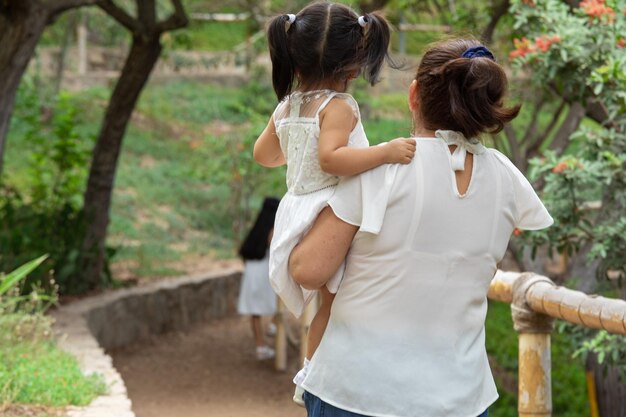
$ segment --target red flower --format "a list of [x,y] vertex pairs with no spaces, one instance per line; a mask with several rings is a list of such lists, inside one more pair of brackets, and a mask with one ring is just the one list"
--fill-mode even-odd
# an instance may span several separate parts
[[559,174],[564,172],[568,167],[567,163],[562,161],[563,162],[559,162],[552,170],[553,173],[555,173]]
[[516,227],[513,231],[513,235],[517,237],[521,235],[522,235],[523,231],[517,228]]
[[612,23],[615,17],[615,10],[605,4],[605,0],[584,0],[580,3],[580,7],[591,19],[592,22],[595,18],[596,19],[600,20],[605,17],[608,23]]
[[622,38],[619,38],[617,42],[617,46],[620,48],[624,48],[626,45],[626,39]]
[[561,39],[559,35],[555,35],[551,36],[545,35],[546,36],[541,36],[536,39],[535,42],[537,49],[538,49],[542,52],[547,52],[550,48],[552,44],[560,42]]
[[526,5],[530,7],[535,7],[536,5],[534,1],[532,0],[522,0],[522,2]]
[[535,45],[525,37],[521,39],[514,39],[513,41],[516,49],[512,51],[509,55],[510,59],[514,59],[526,56],[526,55],[535,51],[536,49]]

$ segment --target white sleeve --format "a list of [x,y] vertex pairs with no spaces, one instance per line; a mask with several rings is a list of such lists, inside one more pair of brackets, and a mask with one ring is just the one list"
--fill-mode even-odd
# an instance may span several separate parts
[[505,166],[511,178],[515,203],[515,228],[527,230],[537,230],[546,228],[552,225],[554,221],[536,193],[531,184],[518,168],[505,156],[499,152],[494,150],[494,154]]
[[339,183],[334,194],[328,203],[337,217],[349,224],[359,227],[359,231],[375,234],[380,232],[391,192],[399,164],[386,164],[355,176],[343,178]]

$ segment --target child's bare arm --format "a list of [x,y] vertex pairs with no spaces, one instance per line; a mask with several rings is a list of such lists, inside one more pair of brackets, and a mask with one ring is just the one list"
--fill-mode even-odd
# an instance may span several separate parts
[[284,165],[286,162],[280,146],[273,119],[271,117],[267,126],[258,138],[255,143],[253,152],[253,156],[256,162],[265,167],[275,167]]
[[396,139],[385,145],[363,148],[351,148],[347,147],[349,135],[356,123],[356,119],[349,104],[342,100],[332,100],[320,115],[320,133],[318,149],[320,166],[326,172],[333,175],[344,176],[355,175],[386,163],[399,163],[408,164],[413,158],[415,151],[415,141],[411,139]]

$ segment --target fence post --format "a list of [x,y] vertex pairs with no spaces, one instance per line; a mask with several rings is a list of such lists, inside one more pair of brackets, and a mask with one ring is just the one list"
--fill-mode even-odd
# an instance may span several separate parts
[[276,316],[275,353],[276,353],[275,360],[275,369],[279,371],[286,371],[287,367],[287,338],[285,318],[285,306],[281,299],[277,295],[277,309]]
[[553,329],[553,323],[554,319],[546,315],[534,312],[527,304],[526,295],[529,289],[535,284],[541,282],[547,282],[554,285],[549,279],[529,273],[524,273],[513,284],[513,300],[511,307],[514,326],[519,335],[518,380],[518,417],[552,417],[551,372],[551,354],[550,335]]

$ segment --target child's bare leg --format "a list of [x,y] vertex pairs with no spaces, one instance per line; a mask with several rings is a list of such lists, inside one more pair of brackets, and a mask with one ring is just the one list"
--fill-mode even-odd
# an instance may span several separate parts
[[321,303],[318,311],[312,321],[307,336],[307,347],[306,358],[311,359],[320,343],[328,322],[331,308],[335,295],[329,292],[326,286],[323,286],[320,290]]
[[304,391],[301,385],[305,378],[307,373],[309,361],[312,357],[320,343],[328,323],[331,308],[335,295],[329,292],[325,285],[320,291],[321,302],[320,307],[310,325],[307,336],[307,349],[303,367],[294,378],[294,382],[296,385],[293,401],[304,407],[303,395]]
[[258,347],[265,345],[264,334],[263,335],[262,322],[261,317],[257,315],[251,315],[251,326],[253,333],[255,341],[255,345]]

